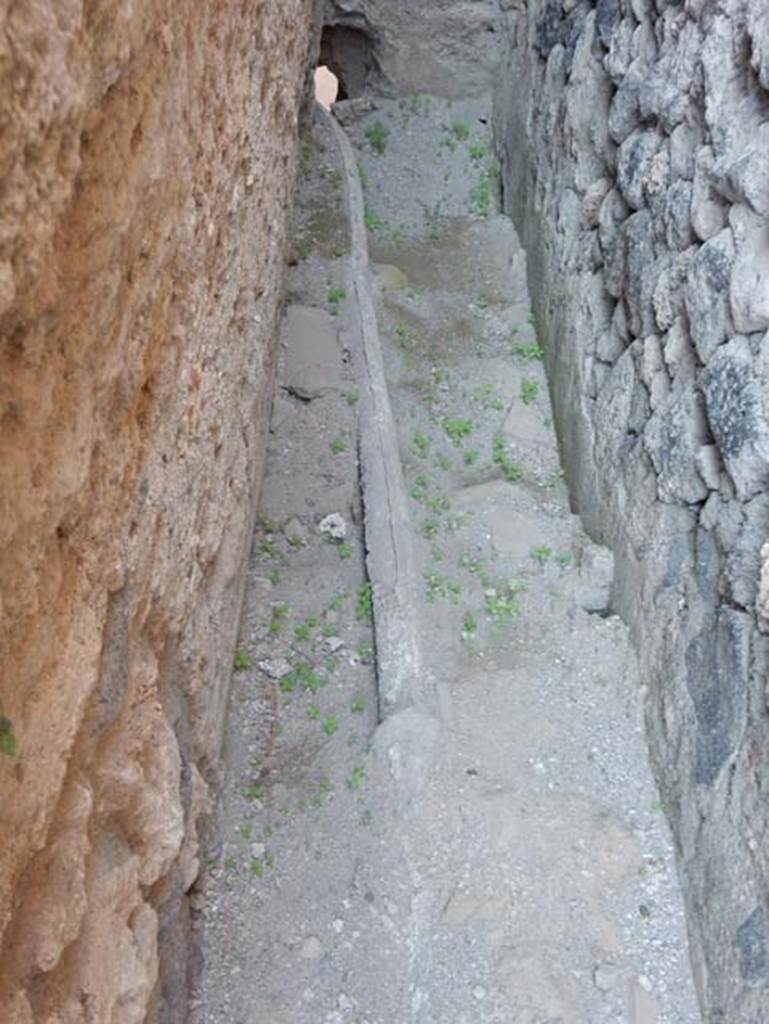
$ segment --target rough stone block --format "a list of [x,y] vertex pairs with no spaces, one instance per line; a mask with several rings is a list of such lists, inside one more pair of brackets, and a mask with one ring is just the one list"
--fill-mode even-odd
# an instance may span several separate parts
[[729,296],[731,312],[735,328],[738,332],[746,334],[769,329],[769,225],[766,220],[743,207],[733,207],[730,217],[734,235],[736,251],[732,270]]
[[731,320],[728,301],[731,272],[734,256],[734,245],[731,229],[726,228],[701,246],[691,264],[685,298],[691,334],[701,361],[706,363],[731,330]]
[[657,489],[660,500],[667,502],[681,501],[689,503],[703,500],[707,495],[707,487],[697,470],[696,456],[706,436],[705,420],[700,396],[683,383],[670,389],[666,401],[652,417],[644,431],[644,444],[657,473]]
[[740,971],[746,983],[752,986],[769,986],[769,915],[765,906],[759,904],[736,931],[735,942],[739,956]]
[[663,187],[667,176],[666,156],[661,162],[656,158],[660,150],[661,141],[656,132],[648,130],[639,132],[626,139],[620,147],[618,158],[618,183],[622,196],[631,208],[639,211],[644,205],[646,191],[657,192]]
[[696,751],[695,782],[708,786],[714,783],[721,769],[733,753],[743,729],[747,710],[751,621],[747,614],[722,606],[715,617],[687,647],[685,657],[688,689],[695,711],[696,734],[694,738]]
[[703,146],[696,152],[694,176],[692,188],[691,221],[694,230],[700,241],[706,241],[722,229],[726,223],[728,210],[726,205],[713,189],[711,173],[713,164],[713,154],[710,146]]
[[654,224],[650,212],[643,210],[630,216],[623,226],[622,231],[627,249],[625,283],[624,291],[630,331],[636,338],[655,333],[657,326],[652,302],[655,279],[655,270]]
[[755,372],[751,350],[746,338],[737,338],[722,347],[710,362],[704,374],[704,389],[708,421],[730,476],[739,495],[744,498],[751,497],[765,488],[769,479],[769,427],[764,415],[760,382]]

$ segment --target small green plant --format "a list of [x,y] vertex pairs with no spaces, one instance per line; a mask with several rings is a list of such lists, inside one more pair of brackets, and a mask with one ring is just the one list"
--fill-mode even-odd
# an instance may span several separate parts
[[449,601],[451,604],[457,604],[461,593],[461,584],[457,581],[438,573],[427,573],[424,575],[426,586],[426,590],[427,598],[430,603],[434,603],[439,597]]
[[331,442],[330,447],[332,453],[337,454],[341,454],[347,450],[347,443],[341,438],[337,437]]
[[18,747],[13,727],[11,720],[0,711],[0,752],[11,758],[17,757],[18,753]]
[[464,452],[463,456],[463,460],[466,465],[470,466],[474,465],[477,461],[479,457],[479,452],[476,450],[469,450]]
[[520,389],[521,399],[525,405],[530,405],[536,400],[539,390],[539,382],[532,378],[525,378],[521,380]]
[[261,799],[262,793],[261,787],[256,783],[250,783],[244,788],[243,793],[244,798],[250,802]]
[[395,331],[399,345],[403,348],[410,348],[413,342],[413,336],[405,324],[398,324],[395,329]]
[[418,502],[422,502],[426,499],[430,483],[429,478],[423,474],[419,474],[415,479],[410,490],[411,497]]
[[526,589],[519,581],[512,580],[508,582],[498,581],[495,587],[487,589],[485,596],[485,608],[488,615],[497,620],[511,618],[520,612],[520,606],[516,595]]
[[384,225],[384,221],[373,211],[367,206],[364,209],[364,222],[367,229],[372,232],[381,230]]
[[318,720],[321,715],[321,708],[316,704],[312,704],[309,709],[307,713],[309,718],[312,720]]
[[471,212],[481,217],[487,217],[492,209],[493,198],[498,191],[499,169],[496,160],[492,160],[481,172],[478,182],[470,191],[469,200]]
[[307,692],[316,693],[324,684],[324,680],[316,674],[312,667],[308,662],[300,661],[294,667],[290,675],[282,678],[293,680],[293,685],[302,685]]
[[432,512],[437,514],[441,514],[449,511],[450,507],[450,503],[448,498],[443,492],[438,492],[426,498],[424,502],[426,508]]
[[361,641],[356,646],[356,652],[362,663],[367,664],[372,662],[374,652],[373,645],[367,641]]
[[289,544],[293,549],[297,550],[303,548],[305,545],[305,540],[299,535],[294,534],[292,535],[287,535],[287,540]]
[[440,526],[439,520],[433,517],[430,517],[423,520],[420,529],[421,534],[428,539],[433,538],[439,532]]
[[482,564],[479,558],[467,552],[463,552],[459,557],[458,562],[459,567],[473,574],[479,574],[482,568]]
[[553,553],[551,548],[546,545],[539,545],[531,548],[531,556],[536,560],[543,564],[549,560]]
[[235,650],[234,657],[234,668],[237,670],[246,670],[252,668],[252,660],[248,653],[244,650],[239,648]]
[[318,620],[315,616],[311,616],[306,620],[295,627],[294,632],[296,639],[302,641],[308,640],[312,633],[319,625]]
[[428,453],[430,445],[430,439],[420,431],[414,433],[413,441],[413,445],[420,457],[425,458]]
[[344,396],[346,401],[349,406],[354,406],[358,403],[359,399],[359,393],[356,391],[345,392]]
[[373,614],[373,590],[372,585],[369,581],[365,581],[359,586],[358,590],[356,610],[356,618],[359,620],[368,620],[372,618]]
[[328,606],[328,609],[332,611],[336,611],[340,610],[344,602],[348,596],[347,592],[341,591],[335,594]]
[[327,293],[327,301],[333,306],[338,306],[338,304],[346,299],[347,295],[346,291],[344,288],[337,286],[330,286]]
[[232,871],[236,868],[237,864],[236,857],[230,856],[225,859],[223,866],[226,871]]
[[328,714],[325,718],[323,724],[323,729],[327,736],[332,736],[337,732],[339,723],[337,717],[332,714]]
[[541,361],[544,356],[544,352],[536,340],[525,343],[518,343],[513,346],[513,353],[517,356],[528,361]]
[[556,562],[561,568],[565,568],[569,566],[572,562],[572,554],[569,552],[561,552],[556,555]]
[[363,697],[357,696],[359,697],[355,697],[351,703],[351,711],[355,713],[363,713],[366,709],[366,702]]
[[452,461],[442,452],[438,452],[435,457],[435,462],[438,467],[445,471],[451,470],[452,466]]
[[269,630],[272,635],[278,635],[282,630],[289,611],[288,604],[282,603],[277,605],[273,606],[271,614],[271,620]]
[[444,417],[442,421],[442,426],[454,445],[460,447],[463,441],[474,429],[474,424],[469,419]]
[[264,863],[261,858],[252,857],[250,863],[250,871],[253,876],[259,878],[263,878],[265,867]]
[[504,477],[508,482],[513,483],[520,481],[523,477],[524,473],[522,468],[510,458],[504,438],[500,435],[496,435],[493,442],[492,457],[492,462],[500,468]]
[[277,586],[280,582],[282,578],[282,574],[280,570],[274,569],[269,572],[268,577],[273,586]]
[[260,539],[259,546],[260,553],[270,556],[268,557],[275,557],[277,553],[275,543],[272,539],[265,537]]
[[364,765],[359,765],[354,767],[346,779],[346,784],[349,789],[355,791],[359,790],[363,785],[367,777],[367,772]]
[[469,611],[465,613],[463,618],[462,631],[466,636],[474,636],[477,630],[477,622],[473,614]]
[[387,142],[390,132],[388,127],[382,121],[377,121],[366,129],[365,136],[374,151],[379,155],[383,155],[387,146]]
[[359,162],[358,167],[358,172],[361,186],[364,192],[368,185],[368,176],[366,170]]
[[451,129],[455,137],[459,141],[466,141],[470,134],[470,126],[465,122],[458,120],[452,121]]
[[490,303],[489,296],[484,292],[480,292],[476,300],[476,304],[479,308],[483,310],[487,309]]
[[240,826],[239,831],[240,836],[245,840],[249,840],[253,838],[253,825],[250,823],[246,823]]
[[475,160],[479,160],[483,158],[486,152],[486,149],[484,145],[480,143],[474,143],[469,147],[468,152],[471,159]]
[[338,553],[341,560],[347,560],[353,555],[353,547],[351,543],[347,542],[343,542],[338,545]]
[[278,524],[267,516],[262,514],[258,518],[259,527],[267,534],[272,534],[278,532],[279,528]]

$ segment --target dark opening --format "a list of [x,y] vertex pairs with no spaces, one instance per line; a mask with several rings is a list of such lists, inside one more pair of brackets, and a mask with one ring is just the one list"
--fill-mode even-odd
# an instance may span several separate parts
[[351,99],[363,95],[375,77],[377,69],[370,38],[367,33],[357,28],[340,25],[328,25],[322,30],[319,66],[324,66],[336,77],[338,84],[337,100]]

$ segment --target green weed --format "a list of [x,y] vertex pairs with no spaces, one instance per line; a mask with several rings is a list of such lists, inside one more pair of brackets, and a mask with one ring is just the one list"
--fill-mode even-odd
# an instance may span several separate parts
[[522,468],[510,458],[504,438],[499,434],[493,439],[492,460],[495,465],[499,466],[505,479],[509,482],[514,483],[520,481],[523,477],[524,473]]
[[525,378],[521,380],[520,389],[521,399],[525,405],[530,405],[536,400],[539,390],[539,382],[531,378]]
[[273,606],[271,615],[270,632],[273,636],[279,634],[282,630],[289,611],[288,604],[282,603],[277,605]]
[[358,591],[356,610],[356,618],[359,620],[370,620],[373,616],[373,591],[372,584],[368,581],[366,581],[359,586]]
[[427,456],[430,445],[430,439],[420,431],[416,431],[413,437],[413,445],[419,455],[424,458]]
[[384,225],[384,221],[373,211],[366,206],[364,209],[364,222],[367,229],[372,232],[380,230]]
[[367,776],[367,772],[364,765],[359,765],[352,769],[352,770],[346,779],[346,784],[349,789],[356,791],[360,789],[366,780]]
[[546,545],[540,545],[532,548],[530,553],[533,558],[543,564],[549,560],[553,553],[551,548]]
[[327,300],[332,306],[336,306],[342,301],[346,299],[347,295],[346,291],[344,288],[336,286],[330,286],[327,293]]
[[541,361],[544,356],[544,352],[536,340],[525,343],[519,343],[513,346],[513,353],[518,356],[528,361]]
[[386,150],[387,142],[390,132],[389,128],[382,121],[378,121],[365,130],[365,136],[374,151],[379,155],[383,155]]
[[457,581],[438,573],[425,573],[424,577],[426,585],[426,590],[427,598],[430,603],[434,603],[439,598],[447,600],[453,604],[457,604],[461,593],[461,584]]
[[440,526],[439,520],[433,517],[430,517],[423,520],[419,530],[425,538],[429,539],[435,536],[439,532]]
[[246,670],[252,668],[252,659],[246,651],[242,649],[236,649],[234,655],[234,668],[237,670]]
[[442,426],[454,445],[458,447],[463,441],[474,429],[474,424],[468,419],[444,417],[442,421]]

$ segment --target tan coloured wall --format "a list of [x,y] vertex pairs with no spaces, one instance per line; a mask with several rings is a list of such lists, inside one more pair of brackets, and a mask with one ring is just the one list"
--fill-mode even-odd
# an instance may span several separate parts
[[[4,1022],[123,1024],[179,1018],[184,964],[184,892],[197,875],[196,824],[215,761],[241,595],[242,569],[259,478],[270,388],[273,331],[279,295],[286,212],[293,176],[297,107],[306,69],[311,0],[0,0],[0,715],[0,1005]],[[165,954],[158,978],[158,933]]]

